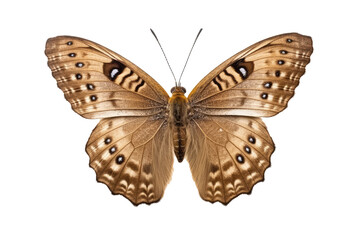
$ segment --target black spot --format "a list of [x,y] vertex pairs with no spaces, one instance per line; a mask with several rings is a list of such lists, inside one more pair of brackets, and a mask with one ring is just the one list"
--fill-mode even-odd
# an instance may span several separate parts
[[123,72],[126,67],[126,66],[119,62],[120,61],[113,60],[112,62],[108,63],[104,63],[103,67],[103,71],[106,76],[112,81],[114,81],[117,77],[119,75]]
[[282,54],[286,54],[289,53],[285,50],[281,50],[280,53]]
[[268,94],[266,93],[262,93],[261,96],[262,99],[267,99],[268,98]]
[[255,144],[256,140],[254,137],[250,136],[249,135],[248,141],[253,144]]
[[246,152],[250,154],[251,152],[251,151],[250,147],[246,146],[245,145],[244,149]]
[[77,55],[75,53],[71,53],[67,55],[70,57],[75,57]]
[[272,84],[272,82],[266,82],[265,84],[264,82],[264,87],[267,88],[271,88]]
[[94,95],[90,96],[90,98],[91,101],[96,101],[97,99],[98,98]]
[[281,73],[278,69],[275,73],[276,78],[277,77],[280,77]]
[[82,79],[82,75],[78,73],[78,74],[75,75],[76,79],[78,80]]
[[91,84],[87,84],[86,86],[88,90],[94,90],[95,86]]
[[66,44],[70,46],[71,45],[74,43],[72,41],[68,41]]
[[289,38],[290,39],[285,40],[289,43],[293,42],[293,40]]
[[236,160],[240,163],[244,163],[245,159],[244,158],[241,154],[237,154],[236,156]]
[[285,62],[282,60],[278,60],[278,64],[281,65],[283,65]]
[[107,144],[111,143],[112,139],[111,138],[107,138],[104,140],[105,144]]
[[124,162],[125,160],[125,159],[124,155],[121,154],[117,156],[115,160],[117,164],[120,164]]
[[116,152],[116,147],[114,146],[115,147],[111,147],[109,150],[110,154],[114,154],[112,153]]
[[80,68],[84,66],[84,64],[85,63],[80,62],[76,63],[76,67],[79,67]]

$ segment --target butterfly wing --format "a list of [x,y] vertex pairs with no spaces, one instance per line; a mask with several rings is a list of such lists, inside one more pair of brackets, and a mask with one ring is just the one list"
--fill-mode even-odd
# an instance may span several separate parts
[[165,119],[160,119],[156,116],[149,116],[137,117],[121,117],[102,119],[92,133],[87,143],[86,150],[90,158],[90,166],[95,170],[98,181],[106,184],[113,194],[120,194],[126,197],[135,205],[142,203],[150,203],[159,201],[163,194],[166,186],[170,180],[172,172],[173,160],[173,148],[169,128]]
[[212,71],[197,85],[189,95],[189,103],[194,110],[210,115],[234,115],[243,116],[266,117],[273,116],[285,109],[289,100],[294,94],[294,89],[298,86],[300,77],[305,73],[305,67],[310,61],[310,56],[313,50],[311,38],[306,36],[294,33],[280,35],[261,41],[234,55]]
[[309,63],[312,50],[312,42],[310,37],[294,33],[277,36],[261,41],[234,55],[212,71],[199,83],[189,95],[188,99],[191,111],[188,128],[189,138],[187,149],[187,158],[191,168],[192,174],[202,198],[211,202],[219,201],[226,204],[241,193],[250,193],[255,184],[264,179],[264,172],[270,165],[270,159],[275,147],[265,125],[259,117],[267,117],[275,115],[285,109],[289,100],[294,94],[294,90],[305,71],[305,66]]
[[59,87],[64,93],[65,97],[71,104],[73,110],[85,118],[102,118],[92,133],[87,143],[86,150],[90,158],[90,166],[95,170],[98,181],[106,184],[113,194],[121,194],[130,200],[133,204],[148,203],[159,201],[163,194],[166,186],[170,180],[173,162],[173,149],[169,131],[166,109],[169,97],[165,90],[153,79],[143,71],[128,60],[106,48],[90,41],[75,37],[62,36],[48,39],[45,52],[48,58],[48,64]]
[[265,125],[260,118],[252,117],[224,116],[204,116],[201,118],[196,118],[191,120],[188,127],[189,138],[187,152],[187,159],[189,163],[193,177],[199,191],[201,197],[205,200],[212,202],[219,201],[224,204],[228,203],[234,198],[242,193],[250,193],[254,185],[258,182],[264,180],[264,172],[270,165],[270,157],[275,148],[272,139],[268,133]]
[[64,93],[65,97],[70,103],[74,111],[86,118],[102,118],[120,116],[147,116],[156,114],[163,111],[167,104],[169,96],[163,88],[153,79],[138,67],[123,57],[102,46],[90,41],[76,37],[64,36],[57,37],[48,39],[45,52],[48,58],[48,64],[52,71],[53,76],[57,80],[58,86]]

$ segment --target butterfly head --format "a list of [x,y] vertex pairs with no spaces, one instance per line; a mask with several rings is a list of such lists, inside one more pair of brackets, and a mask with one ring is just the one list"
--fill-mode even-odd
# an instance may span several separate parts
[[171,93],[174,95],[178,94],[182,94],[182,95],[186,93],[186,89],[185,88],[180,86],[175,86],[177,87],[173,87],[171,90]]

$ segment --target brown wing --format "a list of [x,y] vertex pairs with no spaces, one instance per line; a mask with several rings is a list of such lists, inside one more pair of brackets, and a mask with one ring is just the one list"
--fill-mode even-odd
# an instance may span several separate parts
[[311,38],[295,33],[289,33],[276,36],[257,43],[231,57],[207,75],[193,90],[188,97],[189,103],[194,111],[200,112],[209,115],[236,115],[262,117],[267,117],[275,115],[285,109],[289,100],[294,94],[294,90],[299,83],[299,79],[305,72],[305,66],[309,63],[311,54],[313,50]]
[[98,181],[106,184],[113,194],[120,194],[126,197],[135,205],[142,203],[150,203],[159,201],[163,194],[166,186],[170,180],[172,172],[173,160],[173,148],[168,123],[163,119],[151,116],[144,117],[121,117],[105,119],[101,120],[92,133],[87,144],[86,150],[90,158],[90,166],[95,170]]
[[275,148],[273,141],[268,133],[265,125],[259,117],[267,117],[275,115],[285,109],[289,100],[294,94],[294,90],[305,71],[305,66],[309,63],[312,50],[312,41],[310,37],[294,33],[290,33],[273,37],[257,43],[231,57],[207,75],[193,90],[189,95],[190,115],[188,130],[189,139],[187,149],[187,158],[190,164],[192,174],[202,198],[211,202],[219,201],[226,204],[241,193],[250,193],[255,184],[264,179],[264,172],[270,165],[270,158]]
[[168,101],[169,96],[166,92],[156,81],[135,65],[126,59],[106,48],[95,43],[81,38],[66,36],[57,37],[48,39],[45,52],[48,58],[48,64],[52,71],[54,78],[58,81],[58,86],[64,93],[66,98],[71,104],[74,111],[86,118],[104,118],[118,116],[146,116],[156,114],[164,110]]
[[193,119],[188,126],[189,139],[186,158],[188,159],[193,177],[201,197],[205,200],[212,202],[219,201],[224,204],[228,203],[234,198],[240,194],[245,193],[250,193],[254,185],[258,182],[264,180],[264,172],[270,165],[270,157],[275,148],[273,141],[268,133],[265,125],[260,118],[231,116],[205,116],[200,119]]
[[45,52],[49,59],[48,64],[51,69],[60,89],[64,92],[66,98],[71,104],[74,111],[86,118],[103,118],[92,133],[87,144],[86,150],[90,158],[90,166],[95,170],[98,181],[106,184],[113,194],[121,194],[130,200],[135,205],[145,203],[149,204],[160,200],[171,177],[173,160],[173,149],[166,114],[166,108],[169,97],[159,84],[139,68],[126,59],[104,47],[90,41],[75,37],[62,36],[48,39]]

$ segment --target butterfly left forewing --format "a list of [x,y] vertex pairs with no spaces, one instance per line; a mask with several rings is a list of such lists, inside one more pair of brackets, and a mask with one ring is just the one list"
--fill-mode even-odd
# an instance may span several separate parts
[[120,116],[147,116],[157,114],[163,111],[166,106],[169,97],[165,90],[153,79],[138,67],[123,57],[100,45],[85,39],[68,36],[61,36],[48,39],[45,52],[48,58],[48,64],[52,71],[54,78],[57,80],[58,86],[64,93],[65,97],[71,104],[74,111],[86,118],[100,118]]
[[142,203],[150,203],[159,201],[163,194],[166,186],[169,182],[172,174],[173,156],[173,150],[170,132],[168,124],[165,120],[150,116],[144,117],[122,117],[110,118],[101,120],[92,133],[87,143],[86,150],[90,158],[90,166],[95,170],[98,181],[106,184],[113,194],[120,194],[126,197],[135,205]]

